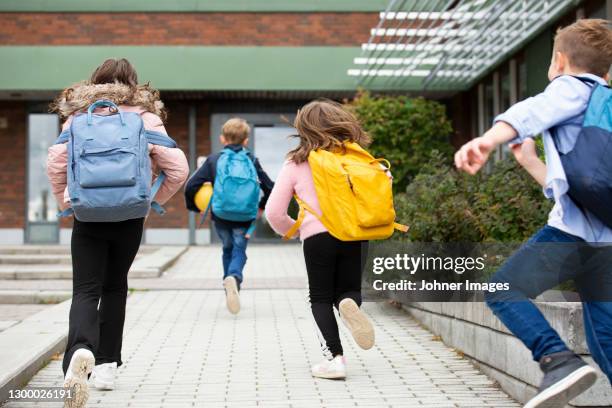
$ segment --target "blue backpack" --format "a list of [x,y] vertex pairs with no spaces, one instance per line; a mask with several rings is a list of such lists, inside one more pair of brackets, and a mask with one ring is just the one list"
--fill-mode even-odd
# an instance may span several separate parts
[[612,229],[612,89],[588,78],[576,77],[581,81],[594,86],[585,115],[582,129],[572,150],[566,154],[560,154],[561,160],[569,186],[568,194],[578,206],[589,211]]
[[[145,130],[141,115],[135,112],[122,112],[113,102],[106,100],[99,100],[89,106],[87,112],[75,115],[70,127],[61,134],[55,143],[67,143],[68,157],[68,186],[71,208],[57,215],[67,216],[73,213],[76,219],[87,222],[116,222],[145,217],[151,208],[162,215],[166,211],[158,204],[152,200],[166,177],[162,172],[151,187],[152,173],[148,149],[148,143],[174,148],[176,144],[171,138],[162,133]],[[110,106],[116,113],[105,115],[93,114],[94,109],[100,106]]]
[[217,163],[212,199],[212,212],[219,218],[231,221],[253,221],[257,215],[260,196],[260,187],[256,169],[252,159],[245,148],[237,152],[227,148],[222,151]]

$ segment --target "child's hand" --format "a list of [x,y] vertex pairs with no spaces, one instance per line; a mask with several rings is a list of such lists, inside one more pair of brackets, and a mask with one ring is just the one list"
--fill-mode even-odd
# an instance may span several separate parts
[[526,138],[522,144],[515,144],[510,147],[513,154],[518,163],[524,167],[533,162],[534,159],[539,159],[537,152],[536,144],[534,140],[530,138]]
[[459,151],[456,152],[455,157],[455,164],[458,169],[466,172],[472,175],[476,174],[484,165],[488,159],[489,156],[495,147],[495,143],[488,138],[483,136],[474,139],[462,146]]

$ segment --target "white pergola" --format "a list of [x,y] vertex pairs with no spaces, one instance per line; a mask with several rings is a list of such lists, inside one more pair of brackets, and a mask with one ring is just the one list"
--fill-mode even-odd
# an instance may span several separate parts
[[380,20],[376,28],[372,28],[368,43],[362,45],[361,55],[354,59],[354,66],[348,70],[348,75],[355,77],[360,87],[368,88],[401,89],[417,81],[422,89],[465,89],[517,50],[522,45],[570,8],[578,5],[581,0],[391,0],[386,10],[380,13]]

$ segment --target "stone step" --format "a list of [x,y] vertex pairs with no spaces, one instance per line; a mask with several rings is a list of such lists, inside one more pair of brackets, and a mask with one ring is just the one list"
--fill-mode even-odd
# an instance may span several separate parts
[[68,254],[0,254],[0,265],[21,265],[25,264],[29,265],[50,264],[71,264],[71,258],[69,252]]
[[[183,254],[188,247],[176,246],[170,246],[166,247],[159,247],[153,252],[146,252],[138,256],[132,266],[129,273],[130,278],[157,278]],[[0,262],[0,280],[9,280],[72,279],[72,267],[70,263],[66,264],[59,263],[53,264],[5,264]]]
[[7,400],[9,390],[20,388],[30,380],[32,376],[48,363],[56,354],[61,352],[65,349],[70,301],[65,301],[33,315],[10,327],[0,333],[0,401]]
[[0,290],[0,304],[11,304],[15,305],[32,304],[56,304],[69,299],[73,296],[71,291],[45,290]]
[[[0,265],[55,265],[59,264],[64,265],[71,265],[71,254],[0,254]],[[136,256],[137,259],[148,254],[139,252]]]
[[[19,246],[0,246],[0,256],[5,255],[70,255],[70,246],[64,245],[21,245]],[[159,246],[144,245],[139,249],[139,253],[146,254],[154,252],[160,248]]]

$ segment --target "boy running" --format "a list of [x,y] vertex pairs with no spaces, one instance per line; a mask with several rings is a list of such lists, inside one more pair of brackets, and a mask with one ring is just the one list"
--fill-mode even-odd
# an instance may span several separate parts
[[[534,360],[539,361],[544,376],[538,393],[525,407],[561,407],[593,385],[596,379],[595,371],[568,348],[530,299],[564,281],[574,280],[582,297],[587,342],[593,357],[607,377],[612,381],[612,303],[601,298],[601,294],[612,295],[612,265],[604,260],[606,250],[605,245],[592,245],[612,242],[612,230],[586,209],[580,207],[569,197],[567,179],[560,157],[573,149],[581,129],[592,88],[596,84],[607,85],[612,57],[612,33],[608,20],[581,20],[557,33],[548,77],[551,82],[543,93],[518,103],[496,118],[494,126],[486,133],[464,145],[455,155],[455,164],[458,169],[474,174],[481,169],[494,149],[504,143],[511,143],[516,157],[526,169],[544,188],[545,195],[555,201],[546,226],[538,232],[504,264],[491,281],[511,284],[509,292],[486,293],[487,304],[501,321],[531,350]],[[536,158],[532,137],[543,134],[546,157],[546,165]],[[556,243],[545,246],[546,251],[541,250],[542,243]]]
[[[243,270],[247,260],[246,249],[250,233],[249,229],[263,210],[274,184],[262,167],[258,160],[246,149],[250,128],[245,120],[238,118],[232,118],[223,125],[220,140],[224,147],[221,152],[211,155],[187,182],[185,189],[186,206],[189,210],[200,212],[194,201],[195,195],[204,183],[210,182],[214,185],[218,175],[218,163],[223,161],[224,165],[223,174],[224,179],[229,180],[224,186],[218,185],[213,189],[212,219],[217,233],[222,242],[223,250],[222,260],[224,269],[223,282],[226,294],[227,309],[233,314],[237,314],[240,309],[239,291],[243,278]],[[244,218],[243,214],[233,213],[232,208],[236,211],[252,198],[248,193],[251,189],[249,181],[249,172],[256,172],[254,182],[259,184],[264,195],[259,200],[259,187],[255,191],[255,200],[260,201],[252,216]],[[241,178],[241,184],[238,189],[231,189],[232,179]],[[246,164],[240,160],[239,154],[246,154],[248,159]],[[229,209],[221,214],[215,214],[222,209]],[[220,160],[225,154],[224,160]],[[234,165],[234,169],[229,168]],[[233,174],[237,172],[242,174]]]

